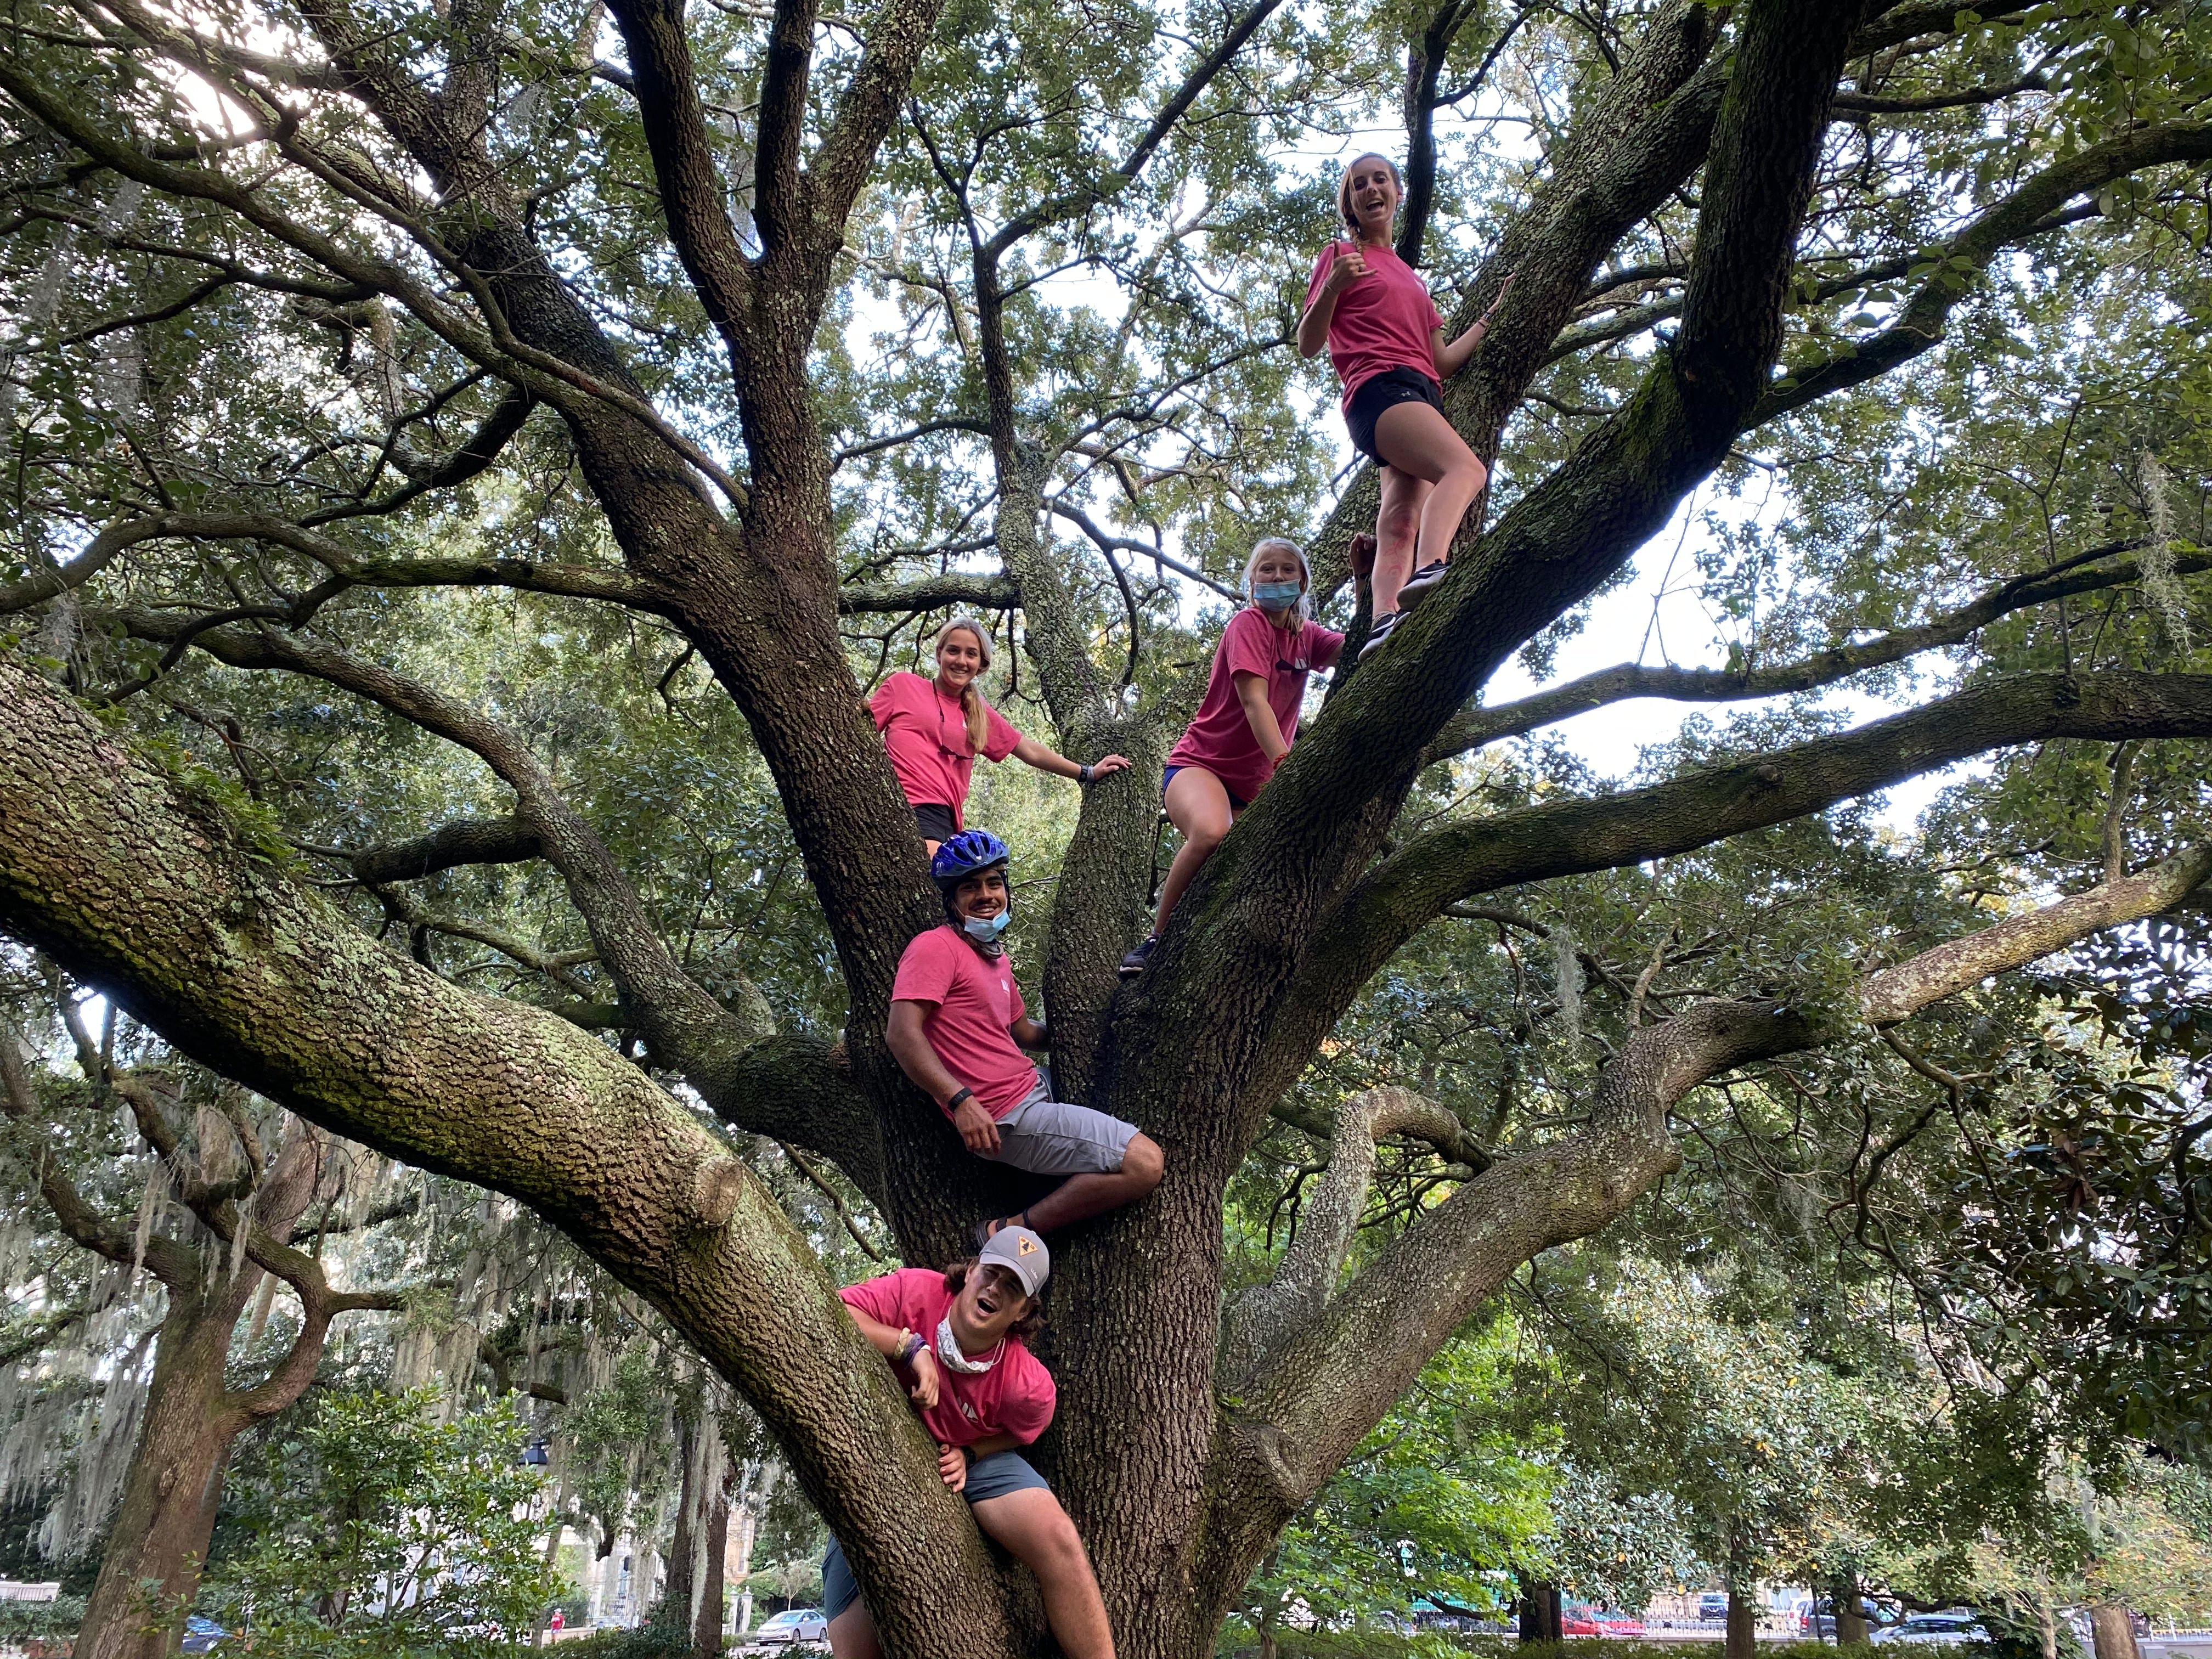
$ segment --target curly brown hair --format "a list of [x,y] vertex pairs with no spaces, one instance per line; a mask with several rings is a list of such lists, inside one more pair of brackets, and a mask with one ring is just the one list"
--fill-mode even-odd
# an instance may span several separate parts
[[[1030,1310],[1010,1328],[1009,1334],[1027,1343],[1043,1328],[1045,1321],[1042,1300],[1038,1297],[1028,1297]],[[970,1273],[979,1267],[979,1258],[971,1256],[951,1262],[944,1271],[945,1284],[948,1291],[957,1296],[963,1287]],[[1011,1281],[1014,1277],[1006,1268],[993,1264],[995,1270],[1003,1273]],[[1019,1290],[1018,1281],[1015,1281],[1015,1289]]]

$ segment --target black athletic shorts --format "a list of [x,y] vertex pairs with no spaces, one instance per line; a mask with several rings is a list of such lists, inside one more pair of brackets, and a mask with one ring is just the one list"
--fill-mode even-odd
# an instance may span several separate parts
[[1361,383],[1345,410],[1350,437],[1356,449],[1378,465],[1385,464],[1375,447],[1376,423],[1382,412],[1396,404],[1417,401],[1425,402],[1442,411],[1441,393],[1437,381],[1411,368],[1397,368],[1382,372]]
[[958,830],[952,808],[941,804],[930,803],[914,805],[913,809],[918,830],[925,842],[943,842],[951,840]]

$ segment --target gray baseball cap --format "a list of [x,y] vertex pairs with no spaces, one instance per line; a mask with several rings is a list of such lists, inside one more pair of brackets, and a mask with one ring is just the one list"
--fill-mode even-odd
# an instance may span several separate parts
[[1003,1267],[1014,1274],[1027,1296],[1035,1297],[1040,1292],[1050,1272],[1050,1255],[1043,1239],[1036,1232],[1018,1224],[1001,1227],[982,1246],[978,1261],[983,1265]]

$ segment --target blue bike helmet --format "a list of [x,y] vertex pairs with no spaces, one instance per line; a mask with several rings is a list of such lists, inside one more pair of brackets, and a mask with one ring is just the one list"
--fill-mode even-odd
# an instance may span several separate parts
[[971,829],[959,832],[941,844],[932,860],[931,872],[933,881],[949,890],[970,875],[1010,862],[1011,854],[1006,844],[996,836],[986,830]]

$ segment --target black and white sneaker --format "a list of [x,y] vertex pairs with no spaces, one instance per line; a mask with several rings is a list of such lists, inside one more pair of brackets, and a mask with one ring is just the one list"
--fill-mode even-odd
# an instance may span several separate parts
[[1376,617],[1360,654],[1362,660],[1376,653],[1386,641],[1404,616],[1403,611],[1390,611]]
[[1413,610],[1443,580],[1448,571],[1447,564],[1440,560],[1431,562],[1415,571],[1400,588],[1398,603],[1401,612]]
[[1158,942],[1157,936],[1149,935],[1125,955],[1120,965],[1119,973],[1122,977],[1133,977],[1142,972]]

